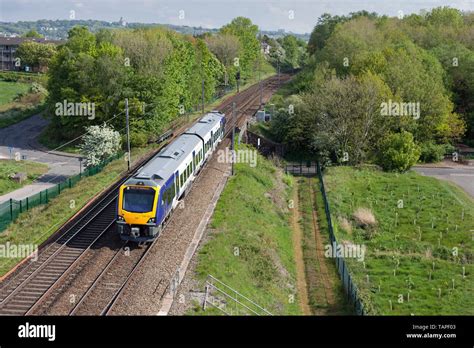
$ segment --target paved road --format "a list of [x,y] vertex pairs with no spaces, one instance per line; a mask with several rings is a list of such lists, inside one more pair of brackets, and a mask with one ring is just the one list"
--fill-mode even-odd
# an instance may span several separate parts
[[417,166],[412,169],[424,175],[433,177],[444,180],[447,180],[457,184],[459,186],[465,191],[473,197],[474,197],[474,167],[464,166],[459,166],[452,168],[443,168],[423,167]]
[[35,115],[18,123],[2,129],[0,129],[0,159],[5,158],[14,158],[16,152],[22,156],[26,156],[27,160],[44,163],[48,165],[49,171],[41,177],[37,179],[36,183],[2,196],[0,196],[0,203],[11,198],[16,199],[21,199],[38,192],[59,182],[72,175],[78,174],[80,169],[79,159],[68,154],[54,153],[48,153],[44,147],[38,143],[37,138],[43,129],[47,126],[48,122],[39,115]]

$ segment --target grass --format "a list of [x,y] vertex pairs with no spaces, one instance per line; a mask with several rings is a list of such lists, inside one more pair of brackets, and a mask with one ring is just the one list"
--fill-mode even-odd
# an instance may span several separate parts
[[[335,234],[340,243],[344,241],[366,246],[365,262],[359,262],[353,258],[346,258],[368,314],[399,315],[474,315],[473,276],[473,264],[474,202],[464,191],[450,183],[410,172],[403,174],[385,173],[373,168],[330,167],[325,175],[325,183],[329,198]],[[353,214],[359,208],[369,208],[375,216],[377,226],[365,229],[356,225]],[[352,225],[352,232],[339,226],[338,219],[346,218]]]
[[[332,258],[318,257],[315,233],[313,225],[313,212],[319,204],[318,200],[312,200],[313,190],[317,199],[320,195],[316,187],[311,190],[309,185],[316,179],[302,178],[298,178],[299,206],[301,216],[300,225],[303,232],[303,252],[309,301],[312,313],[319,315],[341,315],[354,314],[350,306],[345,297],[342,284],[338,275],[334,260]],[[328,230],[320,229],[320,234],[323,244],[320,248],[330,243]],[[327,278],[325,279],[322,274],[321,267],[327,270]],[[323,220],[326,216],[318,216],[318,226]],[[327,281],[329,287],[325,289]]]
[[[21,121],[43,111],[44,109],[44,101],[45,97],[43,93],[40,92],[36,93],[28,93],[31,84],[18,82],[8,82],[0,80],[0,89],[2,89],[2,94],[0,96],[0,128],[3,128]],[[14,98],[19,95],[21,96],[18,98]]]
[[[44,241],[81,208],[94,196],[108,187],[122,176],[125,172],[127,168],[127,162],[122,159],[118,159],[107,165],[102,172],[90,177],[84,178],[73,187],[65,190],[58,196],[50,200],[49,204],[39,206],[21,214],[15,222],[11,224],[4,232],[0,233],[0,244],[4,244],[8,242],[12,244],[40,245]],[[22,258],[0,258],[0,276],[4,275],[19,262]],[[144,149],[132,149],[132,158],[135,162],[144,155],[154,149],[157,145]],[[74,201],[75,205],[71,205],[71,201]]]
[[[196,271],[198,279],[203,282],[209,273],[274,314],[286,314],[290,315],[301,314],[296,293],[296,277],[291,230],[287,202],[291,194],[291,178],[286,176],[269,161],[259,155],[256,167],[252,168],[247,163],[235,164],[236,175],[229,180],[217,204],[210,226],[210,239],[203,247],[199,253]],[[200,309],[196,308],[197,314],[205,314]],[[219,313],[214,310],[210,314]]]
[[[0,160],[0,196],[20,188],[31,183],[37,178],[48,171],[48,166],[40,163],[28,161]],[[12,180],[9,176],[18,172],[22,172],[27,173],[27,179],[22,182],[21,184]]]
[[26,83],[14,82],[1,81],[0,79],[0,90],[2,90],[2,93],[0,95],[0,105],[6,104],[9,103],[14,100],[14,99],[17,95],[21,93],[23,94],[27,92],[28,92],[29,88],[30,88],[30,84]]

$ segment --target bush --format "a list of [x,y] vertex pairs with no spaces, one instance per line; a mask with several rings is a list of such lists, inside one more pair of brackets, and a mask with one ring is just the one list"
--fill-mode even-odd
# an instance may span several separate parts
[[359,208],[353,213],[353,217],[359,227],[365,228],[374,227],[377,223],[374,215],[370,209],[364,208]]
[[86,127],[87,133],[83,138],[83,142],[78,146],[85,157],[85,165],[88,167],[97,165],[107,158],[115,154],[120,150],[121,140],[120,133],[116,131],[111,127],[107,126],[104,122],[104,126],[97,126],[97,125]]
[[390,134],[382,140],[377,158],[377,162],[385,171],[392,171],[405,172],[418,161],[421,152],[419,146],[415,144],[412,134],[403,130],[401,133],[392,133]]
[[447,149],[446,150],[446,145],[442,144],[440,145],[433,143],[435,142],[429,141],[431,142],[426,142],[421,144],[421,148],[420,161],[426,163],[439,162],[443,160],[444,159],[444,155]]
[[146,146],[148,141],[148,137],[145,133],[141,132],[131,132],[130,135],[130,141],[131,147],[142,147]]

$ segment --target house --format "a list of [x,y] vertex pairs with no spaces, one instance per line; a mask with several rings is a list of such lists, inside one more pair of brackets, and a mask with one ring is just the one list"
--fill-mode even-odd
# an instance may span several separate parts
[[271,46],[266,42],[261,42],[261,49],[262,53],[266,55],[270,54],[270,52]]
[[15,57],[16,59],[15,53],[21,43],[25,41],[33,41],[44,44],[51,43],[58,45],[64,43],[65,41],[54,40],[50,40],[43,38],[35,38],[13,37],[0,37],[0,71],[6,71],[21,70],[22,66],[16,62]]

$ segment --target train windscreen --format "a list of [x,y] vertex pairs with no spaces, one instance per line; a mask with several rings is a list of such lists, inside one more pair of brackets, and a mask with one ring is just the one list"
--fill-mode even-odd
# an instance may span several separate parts
[[128,187],[124,190],[123,203],[123,209],[129,212],[142,213],[148,212],[152,211],[155,194],[155,190],[150,188],[140,188]]

